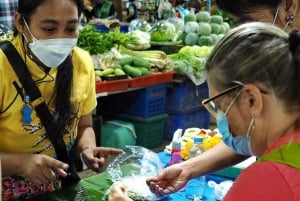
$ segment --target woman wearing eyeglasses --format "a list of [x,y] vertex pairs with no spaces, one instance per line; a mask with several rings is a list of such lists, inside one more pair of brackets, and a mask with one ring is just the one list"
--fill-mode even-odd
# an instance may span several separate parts
[[[300,32],[295,30],[288,34],[275,26],[259,22],[254,22],[242,25],[230,31],[215,48],[206,64],[207,78],[211,98],[204,100],[203,104],[216,119],[217,125],[224,138],[223,142],[210,151],[204,153],[196,158],[168,167],[156,177],[148,181],[152,191],[160,195],[168,194],[179,190],[188,180],[201,174],[216,170],[216,166],[223,167],[237,159],[231,150],[242,155],[253,155],[258,157],[258,161],[242,171],[223,200],[263,201],[286,200],[300,200],[300,120],[300,90],[298,86],[300,82]],[[223,163],[215,158],[224,158]],[[217,162],[214,166],[212,161]],[[226,155],[230,160],[225,159]]]

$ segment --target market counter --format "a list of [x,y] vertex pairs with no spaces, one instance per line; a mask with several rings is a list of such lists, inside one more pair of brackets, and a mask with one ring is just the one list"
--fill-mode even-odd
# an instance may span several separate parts
[[[107,173],[99,173],[101,174],[94,175],[90,177],[83,179],[76,184],[71,185],[64,188],[55,192],[50,193],[46,195],[42,198],[43,200],[52,201],[102,201],[103,196],[106,191],[110,186],[111,182]],[[161,200],[164,201],[188,201],[189,199],[185,197],[185,192],[184,190],[172,194]],[[204,194],[205,198],[205,201],[215,201],[212,195],[213,189],[206,185]],[[212,180],[218,183],[225,180],[229,180],[227,178],[213,175],[206,175],[206,181]],[[170,156],[163,152],[158,153],[163,165],[165,165],[169,160]]]

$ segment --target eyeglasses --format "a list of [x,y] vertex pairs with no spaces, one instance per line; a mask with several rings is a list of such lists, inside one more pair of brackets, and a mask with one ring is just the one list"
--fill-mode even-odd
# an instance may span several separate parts
[[[213,101],[214,100],[230,92],[231,92],[236,89],[243,87],[243,83],[235,81],[233,82],[237,84],[236,85],[227,89],[212,97],[207,99],[204,99],[202,102],[202,104],[210,114],[211,115],[215,118],[217,117],[217,113],[218,109],[216,105]],[[239,95],[241,93],[238,93],[233,100],[226,110],[225,113],[226,114],[236,99]]]

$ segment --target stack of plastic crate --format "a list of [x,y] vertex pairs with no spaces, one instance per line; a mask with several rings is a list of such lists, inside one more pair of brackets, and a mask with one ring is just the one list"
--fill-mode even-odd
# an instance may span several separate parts
[[201,104],[202,100],[208,97],[208,87],[206,82],[198,86],[196,86],[190,79],[185,79],[184,81],[172,84],[172,86],[168,88],[167,92],[166,101],[166,108],[164,112],[168,114],[168,118],[166,122],[164,138],[170,140],[172,139],[173,134],[178,128],[185,129],[194,127],[207,129],[210,125],[210,115],[206,110]]
[[164,133],[165,127],[165,122],[168,115],[164,114],[165,108],[166,95],[168,84],[160,84],[128,92],[111,95],[99,99],[99,106],[97,110],[98,113],[102,113],[103,116],[113,117],[130,122],[134,124],[137,136],[136,145],[142,146],[148,148],[154,148],[160,146],[163,140]]

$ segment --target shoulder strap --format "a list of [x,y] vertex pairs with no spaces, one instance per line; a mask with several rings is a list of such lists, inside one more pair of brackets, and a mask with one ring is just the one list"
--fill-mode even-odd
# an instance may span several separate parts
[[30,99],[32,103],[37,102],[38,99],[40,99],[36,106],[34,103],[34,106],[37,112],[47,131],[48,131],[52,121],[53,121],[53,117],[47,108],[47,107],[42,97],[40,92],[32,78],[28,70],[25,66],[24,62],[21,57],[12,44],[8,41],[4,41],[0,43],[0,48],[3,50],[7,57],[10,63],[13,68],[26,92],[30,97]]
[[[61,135],[57,137],[57,132],[53,132],[55,127],[53,124],[53,117],[48,109],[46,104],[38,88],[32,78],[23,60],[13,45],[8,41],[4,41],[0,43],[0,47],[6,55],[10,63],[13,68],[26,92],[27,95],[29,95],[34,107],[46,130],[49,138],[53,145],[57,155],[58,159],[69,164],[70,166],[69,171],[70,171],[71,180],[76,181],[80,179],[76,171],[76,169],[72,161],[68,155],[65,144]],[[66,179],[70,180],[70,178]]]

